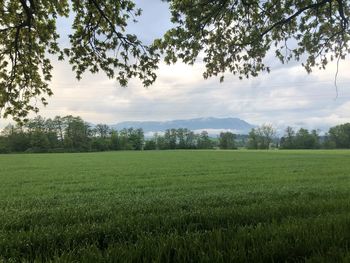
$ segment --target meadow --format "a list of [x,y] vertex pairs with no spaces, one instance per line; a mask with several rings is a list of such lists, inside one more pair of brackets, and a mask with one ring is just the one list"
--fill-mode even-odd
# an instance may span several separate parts
[[0,155],[0,262],[221,262],[350,262],[350,151],[340,150],[318,151],[226,151],[213,150],[209,151],[161,151],[58,154],[34,154]]

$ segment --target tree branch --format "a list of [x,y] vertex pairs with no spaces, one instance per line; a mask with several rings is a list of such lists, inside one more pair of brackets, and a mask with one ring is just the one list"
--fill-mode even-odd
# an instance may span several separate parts
[[342,24],[343,29],[345,30],[348,24],[348,19],[345,17],[344,10],[343,0],[337,0],[338,4],[338,12],[341,18],[343,23]]
[[[326,4],[327,3],[333,1],[331,0],[323,0],[323,1],[313,4],[312,4],[300,9],[292,15],[285,19],[279,21],[274,24],[260,34],[261,38],[262,37],[267,34],[271,31],[278,26],[283,25],[288,23],[292,20],[297,17],[301,14],[307,10],[315,8],[317,8]],[[342,0],[337,0],[340,1]]]

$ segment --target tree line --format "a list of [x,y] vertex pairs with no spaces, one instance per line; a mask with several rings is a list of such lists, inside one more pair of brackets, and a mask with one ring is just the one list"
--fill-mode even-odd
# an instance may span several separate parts
[[156,150],[179,149],[211,149],[215,148],[228,149],[236,149],[236,135],[230,132],[221,132],[218,138],[211,138],[207,131],[202,131],[199,135],[190,130],[186,128],[180,128],[178,129],[167,129],[163,135],[156,133],[154,134],[153,138],[146,140],[145,145],[145,150]]
[[272,148],[287,149],[350,149],[350,123],[346,123],[344,124],[338,125],[331,127],[325,135],[321,136],[318,130],[314,129],[310,131],[308,129],[302,128],[296,130],[291,127],[287,127],[284,132],[284,134],[281,138],[277,138],[275,129],[270,125],[263,125],[260,127],[252,129],[248,136],[247,148],[254,149],[268,149]]
[[187,128],[169,129],[162,133],[155,133],[152,138],[145,138],[144,131],[140,128],[126,128],[118,131],[105,124],[91,125],[81,118],[69,115],[64,117],[58,116],[46,119],[40,116],[30,120],[24,124],[8,125],[0,132],[0,153],[25,152],[78,152],[101,151],[134,150],[156,150],[179,149],[236,149],[241,146],[250,149],[269,149],[273,148],[286,149],[327,149],[350,148],[350,123],[343,124],[332,127],[325,135],[320,136],[318,131],[302,128],[295,130],[291,127],[287,127],[283,135],[280,139],[272,125],[263,125],[252,129],[248,135],[237,135],[231,132],[222,132],[216,138],[210,137],[207,130],[197,134]]
[[119,131],[111,129],[107,124],[99,124],[93,126],[86,122],[81,117],[67,116],[63,117],[57,116],[52,119],[46,119],[39,116],[30,120],[25,125],[9,125],[2,130],[0,138],[0,152],[4,153],[15,152],[78,152],[97,151],[120,150],[142,150],[144,143],[144,134],[142,129],[123,129]]
[[138,127],[138,129],[132,128],[117,130],[111,128],[105,124],[92,125],[83,120],[82,118],[69,115],[64,117],[58,116],[46,119],[40,116],[30,120],[24,124],[9,125],[4,128],[0,134],[0,153],[25,152],[78,152],[101,151],[134,150],[154,150],[177,149],[211,149],[215,147],[219,147],[225,149],[235,149],[235,136],[232,132],[221,133],[219,140],[210,138],[208,132],[203,131],[198,135],[186,128],[173,129],[169,129],[163,134],[155,134],[151,139],[145,139],[144,131]]

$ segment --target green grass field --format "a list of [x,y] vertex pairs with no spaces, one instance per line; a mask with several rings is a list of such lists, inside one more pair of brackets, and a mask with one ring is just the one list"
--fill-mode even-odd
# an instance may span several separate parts
[[121,152],[70,154],[50,154],[0,155],[0,262],[50,261],[61,262],[232,262],[350,262],[350,151],[243,151],[177,151]]

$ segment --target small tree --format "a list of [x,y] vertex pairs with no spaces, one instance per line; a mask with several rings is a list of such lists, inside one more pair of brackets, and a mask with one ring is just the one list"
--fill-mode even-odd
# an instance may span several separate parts
[[281,138],[280,143],[280,147],[283,149],[291,149],[295,148],[295,132],[292,127],[288,126],[285,131],[285,135]]
[[200,149],[209,149],[213,148],[213,142],[211,141],[207,131],[202,131],[200,135],[198,136],[197,143],[197,148]]
[[219,138],[219,147],[222,149],[236,149],[235,142],[236,135],[230,132],[221,132]]
[[255,128],[253,128],[250,132],[248,138],[248,148],[251,149],[269,149],[270,146],[273,141],[274,137],[276,136],[276,132],[272,125],[269,124],[265,124],[259,127]]
[[335,127],[330,128],[329,133],[329,139],[335,144],[336,148],[350,148],[350,123],[346,123],[344,124],[335,126]]

